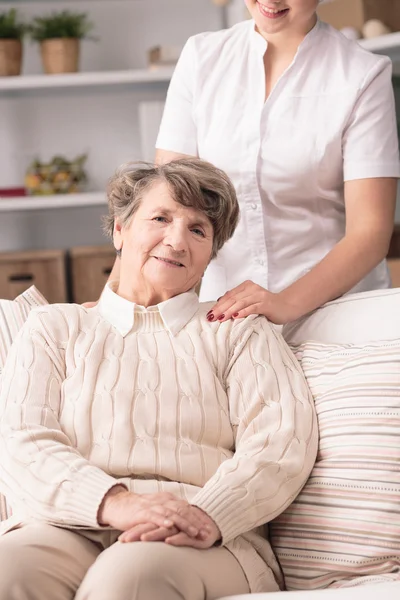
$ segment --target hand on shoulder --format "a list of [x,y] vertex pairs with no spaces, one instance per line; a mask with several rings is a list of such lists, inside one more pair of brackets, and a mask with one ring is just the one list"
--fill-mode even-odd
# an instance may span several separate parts
[[232,319],[241,319],[253,314],[266,316],[271,322],[280,325],[296,319],[299,315],[297,313],[298,309],[284,298],[282,294],[271,292],[251,281],[246,281],[223,295],[211,309],[207,316],[208,321],[218,321],[223,322]]

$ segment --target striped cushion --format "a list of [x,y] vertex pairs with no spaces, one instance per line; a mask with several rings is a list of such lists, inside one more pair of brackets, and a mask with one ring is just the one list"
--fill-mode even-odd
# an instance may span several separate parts
[[[4,300],[0,300],[0,389],[1,387],[1,377],[8,352],[15,337],[27,318],[31,309],[48,303],[34,286],[33,286],[16,298],[15,301]],[[4,520],[11,515],[11,509],[8,504],[6,498],[0,494],[0,521]]]
[[319,422],[320,440],[317,462],[307,483],[296,500],[271,526],[272,543],[282,567],[288,590],[308,590],[329,587],[338,587],[385,580],[400,579],[400,340],[359,345],[326,345],[308,342],[294,349],[300,361],[314,397]]

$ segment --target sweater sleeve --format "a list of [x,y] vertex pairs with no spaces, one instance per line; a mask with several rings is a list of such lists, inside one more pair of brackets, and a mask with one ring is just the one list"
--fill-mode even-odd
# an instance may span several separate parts
[[46,310],[32,312],[11,348],[3,374],[0,401],[1,412],[0,427],[0,477],[2,489],[17,508],[35,518],[57,525],[98,528],[97,513],[103,497],[118,481],[83,458],[62,430],[58,418],[61,400],[61,385],[66,376],[63,350],[57,343],[46,327]]
[[242,331],[251,331],[242,342],[238,341],[226,375],[226,383],[230,409],[230,417],[235,433],[235,454],[219,467],[216,473],[190,502],[205,511],[216,523],[222,532],[222,544],[271,520],[282,512],[295,498],[308,478],[316,457],[318,436],[316,416],[312,397],[299,365],[281,336],[274,331],[265,318],[258,317]]

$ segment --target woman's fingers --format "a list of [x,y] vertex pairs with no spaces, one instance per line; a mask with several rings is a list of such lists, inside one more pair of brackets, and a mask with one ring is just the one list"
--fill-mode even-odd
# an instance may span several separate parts
[[174,522],[170,519],[165,517],[163,514],[156,511],[151,508],[145,509],[147,508],[140,508],[142,509],[132,511],[132,512],[127,519],[127,524],[126,529],[124,526],[125,532],[137,526],[145,525],[151,523],[158,527],[174,527]]
[[182,546],[191,547],[199,549],[205,549],[211,547],[212,543],[207,542],[207,540],[201,540],[192,538],[188,536],[182,532],[180,532],[175,535],[170,536],[165,538],[165,542],[170,545],[175,546]]
[[174,509],[177,514],[181,516],[189,519],[193,525],[199,529],[208,528],[208,517],[203,512],[198,510],[193,506],[188,503],[178,505],[171,503],[173,504],[167,505],[167,509],[170,506]]
[[[143,524],[135,526],[121,534],[118,539],[122,543],[138,541],[140,540],[142,535],[160,529],[158,526],[153,523],[146,523],[148,524]],[[167,531],[172,531],[171,529]]]
[[207,318],[210,322],[217,321],[223,322],[232,318],[238,318],[242,315],[239,312],[251,305],[257,303],[264,293],[268,293],[265,289],[251,281],[247,281],[228,292],[222,297],[218,301],[212,308],[207,315]]
[[172,527],[173,528],[159,527],[153,523],[149,523],[136,526],[127,531],[122,533],[118,538],[121,543],[128,543],[142,541],[164,541],[168,537],[174,536],[179,533],[179,529]]
[[171,502],[162,507],[153,508],[157,510],[167,510],[167,520],[174,523],[174,525],[192,537],[203,536],[209,531],[209,524],[205,515],[202,515],[200,511],[196,511],[194,507],[184,502]]
[[140,541],[151,542],[160,541],[164,541],[168,538],[178,534],[179,530],[176,528],[158,528],[156,529],[145,533],[140,537]]
[[[181,515],[176,512],[174,513],[172,512],[168,518],[168,522],[172,522],[174,526],[182,532],[186,533],[189,537],[195,538],[200,535],[204,535],[204,528],[199,524],[197,519],[192,516],[194,518],[191,518],[190,514]],[[196,525],[192,524],[196,522]],[[167,522],[165,520],[165,525]]]
[[211,517],[202,511],[197,507],[193,506],[193,512],[202,513],[208,522],[209,527],[208,531],[194,538],[189,537],[182,531],[165,539],[166,543],[177,546],[189,546],[201,549],[209,548],[214,545],[217,541],[221,539],[221,531]]
[[[205,515],[187,502],[178,498],[169,495],[161,494],[147,495],[137,496],[133,496],[133,501],[123,508],[127,513],[118,528],[130,532],[128,539],[133,541],[139,539],[142,534],[144,535],[158,528],[165,530],[175,528],[193,538],[203,539],[210,533],[210,526]],[[154,527],[148,531],[139,527],[146,526],[151,523]],[[124,535],[121,539],[123,541],[126,539]],[[151,535],[149,539],[154,539]],[[164,535],[160,533],[156,535]]]
[[[250,314],[259,314],[261,309],[263,299],[261,293],[257,293],[252,295],[248,294],[240,297],[234,297],[229,305],[221,306],[218,312],[213,313],[214,315],[214,321],[224,322],[232,318],[236,319],[241,318]],[[253,310],[253,313],[248,310],[251,306]]]
[[143,508],[139,511],[133,513],[130,528],[144,524],[152,523],[158,527],[165,528],[170,528],[175,527],[179,530],[194,538],[200,535],[200,537],[207,532],[207,526],[190,507],[190,505],[184,506],[178,506],[176,510],[162,506],[153,505],[148,509]]

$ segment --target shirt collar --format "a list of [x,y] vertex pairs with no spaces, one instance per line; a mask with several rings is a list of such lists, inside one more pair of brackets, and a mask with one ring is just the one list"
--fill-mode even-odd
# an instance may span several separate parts
[[[254,19],[249,19],[249,27],[252,43],[255,48],[261,53],[264,54],[268,46],[267,41],[256,31],[256,27]],[[317,16],[317,21],[315,25],[308,33],[300,44],[298,50],[297,55],[310,45],[317,36],[322,28],[322,23]]]
[[101,315],[117,329],[124,338],[131,331],[134,326],[135,316],[135,310],[146,311],[158,311],[166,328],[172,336],[177,335],[186,324],[190,321],[197,311],[199,306],[198,296],[194,290],[178,295],[153,307],[145,308],[120,296],[114,291],[117,284],[116,282],[108,282],[105,287],[98,304],[98,309]]

